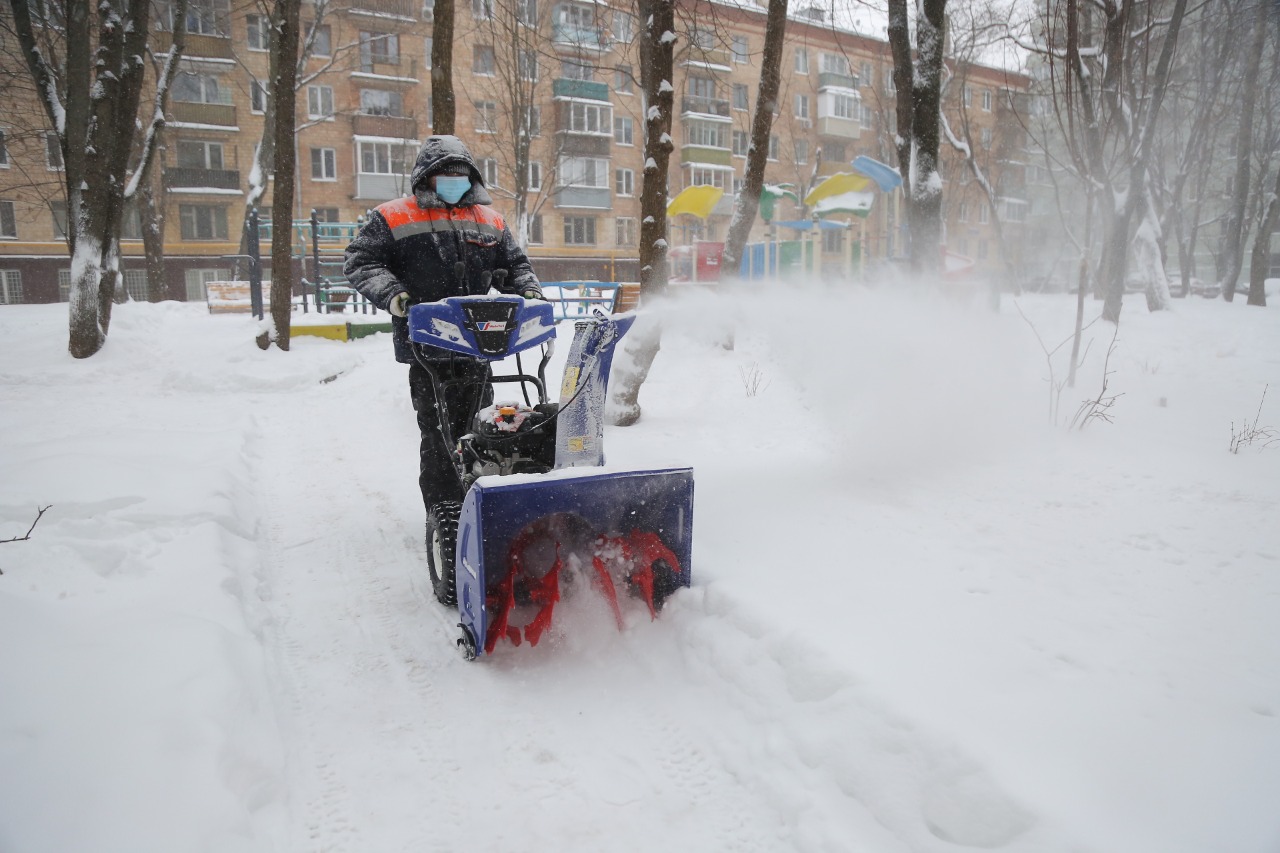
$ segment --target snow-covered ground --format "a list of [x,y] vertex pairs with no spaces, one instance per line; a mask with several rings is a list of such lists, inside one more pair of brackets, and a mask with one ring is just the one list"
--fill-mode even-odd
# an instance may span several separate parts
[[[255,349],[253,321],[176,303],[117,306],[107,349],[83,363],[66,355],[65,305],[0,307],[0,539],[24,535],[39,506],[52,505],[28,540],[0,546],[0,850],[6,853],[229,851],[952,851],[956,850],[1276,853],[1280,839],[1280,444],[1228,452],[1233,429],[1253,420],[1269,383],[1258,425],[1280,428],[1280,311],[1192,298],[1157,316],[1131,296],[1109,366],[1112,419],[1075,432],[1049,424],[1049,369],[1035,335],[1008,299],[999,313],[921,293],[781,287],[726,303],[687,297],[673,310],[637,426],[607,434],[611,465],[690,464],[696,469],[694,587],[675,596],[657,623],[638,613],[620,634],[602,610],[568,611],[552,641],[467,664],[452,649],[455,620],[431,598],[425,578],[413,421],[404,374],[384,336],[347,343],[296,337],[292,353]],[[1099,389],[1112,328],[1098,322],[1077,388],[1061,392],[1060,422]],[[1050,347],[1069,335],[1075,302],[1059,295],[1018,301]],[[714,343],[720,318],[737,329],[732,352]]]

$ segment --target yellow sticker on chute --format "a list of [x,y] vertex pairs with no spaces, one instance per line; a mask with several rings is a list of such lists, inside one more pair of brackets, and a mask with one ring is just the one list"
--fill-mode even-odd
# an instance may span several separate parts
[[570,437],[567,441],[568,449],[572,452],[583,452],[586,447],[586,437]]
[[581,367],[566,367],[562,383],[561,394],[562,398],[570,396],[576,391],[578,384]]

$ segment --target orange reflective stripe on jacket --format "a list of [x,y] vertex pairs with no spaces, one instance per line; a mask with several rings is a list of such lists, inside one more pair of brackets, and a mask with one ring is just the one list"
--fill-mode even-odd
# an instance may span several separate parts
[[396,240],[424,233],[450,231],[470,231],[500,239],[505,228],[505,221],[494,209],[484,205],[473,205],[449,208],[420,208],[413,198],[403,198],[382,204],[376,209],[383,217]]

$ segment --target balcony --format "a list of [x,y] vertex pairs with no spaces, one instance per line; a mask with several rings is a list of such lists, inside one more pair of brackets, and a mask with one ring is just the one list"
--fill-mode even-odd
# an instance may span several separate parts
[[555,47],[569,47],[601,52],[609,50],[610,41],[603,29],[579,27],[558,23],[552,26],[552,41]]
[[574,98],[610,102],[609,88],[607,84],[598,82],[563,78],[553,80],[553,97],[560,98]]
[[383,202],[409,195],[409,175],[366,173],[357,173],[355,199]]
[[717,71],[728,72],[732,70],[731,57],[729,51],[716,48],[702,48],[695,45],[688,45],[679,53],[677,60],[681,66],[709,69]]
[[856,76],[832,72],[820,72],[818,76],[818,83],[819,91],[834,88],[851,90],[856,91],[858,86],[858,80]]
[[232,104],[170,101],[169,110],[172,121],[187,124],[196,124],[223,127],[234,129],[237,125],[236,107]]
[[597,136],[580,134],[566,129],[560,129],[558,140],[558,151],[566,156],[610,157],[611,152],[612,136]]
[[210,188],[236,190],[241,189],[240,172],[236,170],[198,168],[187,167],[170,167],[163,170],[163,183],[166,188]]
[[421,8],[421,4],[412,0],[353,0],[348,10],[352,14],[358,14],[384,16],[390,16],[412,20],[416,20],[416,11]]
[[701,164],[725,166],[732,166],[732,154],[730,149],[695,145],[684,145],[681,149],[681,164]]
[[704,116],[717,116],[722,117],[726,120],[731,120],[730,102],[724,99],[689,96],[682,98],[682,114],[686,116],[690,114],[698,114]]
[[612,197],[610,188],[568,186],[555,189],[555,208],[579,208],[603,210],[612,209]]
[[358,113],[352,116],[353,134],[360,136],[382,137],[394,139],[415,140],[417,136],[417,125],[416,118],[412,117],[377,115]]
[[850,139],[858,139],[860,135],[860,124],[856,119],[827,116],[818,118],[817,127],[818,135]]
[[[229,36],[187,33],[185,39],[185,45],[182,56],[187,59],[210,58],[232,60],[233,56],[232,40]],[[151,36],[155,42],[157,53],[167,54],[172,46],[172,33],[163,31],[154,31]]]
[[406,84],[417,84],[417,61],[413,58],[396,54],[371,53],[361,52],[358,70],[353,72],[353,77],[370,76],[385,81],[402,82]]

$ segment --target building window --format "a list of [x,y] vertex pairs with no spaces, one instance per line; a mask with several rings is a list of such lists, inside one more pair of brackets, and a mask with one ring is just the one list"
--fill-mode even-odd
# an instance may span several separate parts
[[596,217],[586,216],[579,217],[564,217],[564,244],[569,245],[579,245],[594,246],[596,242]]
[[745,178],[734,176],[732,183],[732,194],[735,196],[739,195],[745,190]]
[[267,93],[265,87],[256,79],[251,79],[250,84],[250,104],[251,112],[257,114],[265,113],[267,101]]
[[746,36],[733,36],[731,47],[732,59],[735,63],[744,64],[749,62],[749,43]]
[[736,156],[747,156],[749,148],[749,135],[746,131],[736,130],[732,130],[732,153]]
[[568,130],[574,133],[601,135],[609,134],[612,123],[612,109],[610,105],[604,104],[573,102],[570,106],[570,121]]
[[218,142],[179,140],[177,147],[177,164],[179,168],[186,168],[204,170],[220,170],[224,168],[223,145]]
[[54,223],[54,236],[60,240],[67,240],[67,203],[60,199],[49,202],[49,212]]
[[851,76],[851,70],[849,62],[845,56],[837,54],[822,53],[820,59],[820,68],[823,73],[832,73],[844,76]]
[[313,212],[318,223],[337,223],[341,221],[339,208],[333,207],[325,207],[321,208],[314,208]]
[[1005,221],[1013,223],[1021,223],[1026,222],[1029,208],[1029,204],[1025,201],[1016,199],[1006,198],[1001,200],[1002,215]]
[[807,49],[802,47],[795,50],[794,59],[794,69],[795,73],[806,75],[809,73],[809,62]]
[[860,110],[860,123],[863,128],[869,129],[873,129],[875,125],[875,112],[868,104],[862,103]]
[[311,164],[311,176],[314,181],[329,181],[336,180],[336,149],[330,148],[310,148]]
[[542,216],[539,214],[529,218],[528,241],[531,244],[541,244],[544,242],[543,233],[543,223]]
[[634,20],[631,15],[623,11],[615,11],[613,14],[613,30],[612,34],[615,41],[620,42],[627,43],[631,42],[635,34]]
[[859,84],[862,86],[874,87],[874,75],[872,63],[865,62],[861,64]]
[[966,108],[972,106],[972,90],[970,86],[964,85],[962,91],[962,96],[963,104]]
[[488,20],[494,18],[494,5],[493,0],[472,0],[471,5],[473,18],[477,20]]
[[0,168],[9,168],[10,164],[7,151],[6,136],[4,131],[0,129]]
[[988,207],[984,204],[979,207],[978,211],[979,217],[979,224],[988,224],[990,219],[990,212]]
[[250,50],[267,51],[270,46],[270,21],[266,16],[258,15],[248,15],[246,19],[247,23],[247,43]]
[[724,138],[725,126],[718,122],[713,122],[693,120],[687,120],[685,124],[685,144],[720,148],[724,148]]
[[491,45],[473,45],[473,74],[484,76],[491,76],[495,74],[496,63],[494,49]]
[[776,135],[771,135],[769,141],[768,160],[779,160],[780,144],[779,137]]
[[360,94],[360,110],[362,114],[377,116],[399,117],[403,116],[403,102],[402,95],[398,92],[374,89],[361,89]]
[[620,196],[634,196],[634,170],[626,168],[619,168],[615,170],[615,193]]
[[630,146],[634,145],[634,130],[633,119],[630,117],[617,116],[614,120],[614,139],[616,144]]
[[13,201],[4,200],[0,200],[0,238],[17,238],[16,224],[15,206]]
[[423,65],[425,69],[429,70],[433,67],[432,63],[433,41],[433,37],[426,37],[424,40],[424,60]]
[[189,103],[226,104],[231,103],[230,92],[221,87],[219,78],[216,74],[199,72],[179,71],[174,78],[171,91],[172,98],[176,101]]
[[518,71],[521,80],[532,82],[537,82],[539,78],[539,69],[537,53],[533,50],[522,50],[519,52]]
[[538,21],[538,11],[537,0],[517,0],[515,14],[517,22],[526,26],[536,26]]
[[857,100],[853,95],[837,94],[830,94],[830,100],[832,116],[836,118],[857,120],[858,116],[857,105]]
[[808,140],[798,139],[794,141],[794,162],[798,165],[802,165],[808,163]]
[[489,187],[495,187],[499,186],[499,167],[497,159],[493,158],[485,158],[480,161],[479,165],[483,180],[485,185]]
[[188,204],[180,204],[179,209],[181,235],[184,240],[226,240],[228,235],[226,208],[221,206]]
[[538,137],[540,134],[541,118],[541,107],[536,105],[527,107],[520,131],[522,135],[533,137]]
[[615,219],[615,245],[619,247],[633,247],[637,245],[637,222],[635,218],[627,217],[620,217]]
[[[191,0],[188,4],[186,16],[187,32],[196,34],[226,37],[229,33],[226,25],[229,11],[229,0]],[[172,16],[174,9],[170,6],[170,15]]]
[[847,151],[845,143],[827,142],[822,144],[822,155],[824,162],[841,162],[847,160]]
[[981,148],[988,149],[992,146],[993,137],[992,128],[982,128],[980,136],[981,144]]
[[406,149],[404,145],[381,142],[373,142],[363,141],[359,143],[360,151],[360,168],[362,174],[385,174],[400,175],[409,174],[406,165]]
[[634,92],[634,88],[633,69],[631,65],[619,65],[615,72],[615,92],[622,94],[630,94]]
[[541,162],[535,161],[531,161],[528,165],[528,191],[535,192],[541,191],[542,187],[543,173]]
[[736,110],[749,110],[748,89],[746,84],[732,84],[732,107]]
[[595,66],[586,60],[580,59],[564,59],[561,64],[561,77],[565,79],[589,81],[594,81]]
[[61,171],[65,168],[60,140],[56,132],[45,132],[45,141],[46,165],[48,170],[55,171]]
[[717,98],[717,88],[716,81],[711,78],[701,77],[693,75],[689,75],[687,79],[687,90],[689,95],[694,98],[713,99]]
[[323,25],[316,27],[311,24],[308,28],[308,37],[312,39],[311,55],[319,57],[329,57],[332,53],[332,38],[330,25]]
[[689,186],[712,186],[725,189],[732,185],[725,178],[732,173],[724,169],[715,169],[694,166],[690,168],[690,175]]
[[399,63],[398,34],[373,31],[359,31],[360,56],[362,70],[367,72],[371,70],[371,66],[376,64],[389,65],[395,65]]
[[130,298],[136,301],[149,301],[149,283],[146,269],[126,269],[122,271],[124,287]]
[[609,185],[609,160],[604,158],[576,157],[562,157],[559,162],[558,175],[558,186],[563,187],[607,189]]
[[843,230],[828,229],[822,232],[822,251],[825,253],[838,253],[842,251],[844,242],[845,234]]
[[333,88],[329,86],[316,85],[307,87],[308,108],[308,115],[309,119],[332,118],[334,114]]
[[207,298],[205,286],[210,282],[223,281],[230,279],[230,270],[220,269],[214,269],[189,269],[185,271],[185,283],[186,297],[188,301],[205,301]]
[[982,89],[982,110],[989,112],[992,110],[992,103],[993,99],[991,90],[987,89]]
[[960,202],[957,207],[957,222],[964,223],[968,221],[968,207],[966,202]]
[[795,97],[795,116],[799,119],[806,121],[810,119],[810,107],[809,96],[806,94],[797,94]]
[[433,99],[431,95],[427,95],[426,100],[426,118],[428,127],[433,126],[433,121],[434,117],[433,112]]
[[494,134],[498,132],[498,121],[497,106],[495,102],[485,101],[475,101],[474,106],[476,112],[475,131],[479,133]]
[[0,270],[0,304],[19,304],[23,302],[23,293],[21,272],[17,270]]

